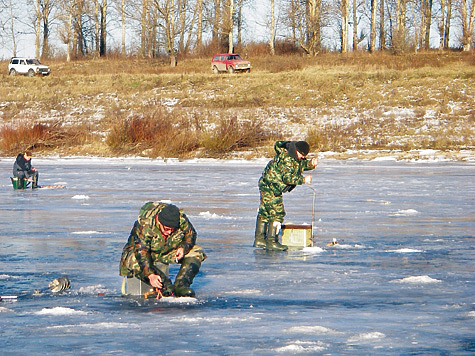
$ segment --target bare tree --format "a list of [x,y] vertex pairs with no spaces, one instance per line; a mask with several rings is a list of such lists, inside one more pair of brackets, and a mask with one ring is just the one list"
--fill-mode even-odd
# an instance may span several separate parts
[[160,26],[163,28],[165,35],[165,48],[169,56],[170,62],[170,66],[175,67],[177,63],[176,59],[175,44],[175,4],[174,0],[154,0],[155,6],[160,15],[163,22]]
[[349,11],[349,0],[341,0],[341,52],[344,53],[348,52],[348,33]]
[[34,2],[35,8],[35,16],[33,22],[35,34],[35,57],[38,58],[40,57],[40,45],[41,25],[41,17],[42,19],[40,0],[35,0],[35,4]]
[[234,9],[234,0],[229,0],[228,15],[228,41],[229,45],[228,46],[228,53],[234,53],[233,35],[234,19],[233,21]]
[[270,51],[271,55],[275,55],[275,38],[276,34],[275,23],[275,5],[274,0],[270,0],[270,34],[269,43]]
[[370,43],[369,50],[372,54],[375,50],[376,36],[376,19],[377,5],[377,1],[375,0],[371,0],[371,16],[370,37]]
[[126,52],[126,47],[125,43],[126,39],[125,22],[125,16],[126,12],[125,8],[126,0],[121,0],[121,5],[120,9],[121,17],[121,25],[122,33],[121,44],[121,48],[122,56],[124,56],[125,58]]
[[393,39],[392,45],[393,49],[396,53],[400,53],[405,51],[406,45],[406,13],[407,5],[406,0],[396,0],[396,27]]
[[196,43],[196,47],[199,54],[201,54],[203,50],[203,42],[202,38],[203,32],[203,0],[197,0],[197,4],[196,4],[198,15],[198,19],[196,33],[196,39],[197,37]]
[[446,22],[445,26],[444,41],[444,48],[447,49],[449,48],[449,41],[450,29],[450,25],[452,14],[452,0],[447,0],[446,4],[447,8]]
[[385,0],[380,0],[380,25],[379,30],[380,50],[384,50],[386,48],[385,37],[386,37],[385,32]]
[[474,35],[475,10],[475,1],[465,0],[460,0],[458,5],[459,9],[459,15],[461,19],[462,31],[461,37],[461,41],[463,46],[463,51],[471,51]]
[[59,36],[62,41],[66,46],[66,59],[68,62],[71,60],[73,29],[72,30],[73,22],[73,18],[74,4],[75,4],[73,0],[62,0],[60,3],[60,15],[59,17],[62,23],[62,25],[59,30]]
[[54,0],[43,0],[41,3],[41,15],[43,26],[43,38],[42,51],[41,58],[49,58],[51,55],[51,51],[49,43],[50,31],[50,23],[52,19],[53,13],[57,7],[57,2]]
[[217,43],[219,43],[219,39],[221,34],[220,27],[221,29],[221,0],[214,0],[214,16],[212,20],[212,42]]
[[9,0],[10,20],[10,29],[12,42],[13,54],[14,57],[17,56],[17,49],[16,34],[15,25],[16,17],[14,13],[14,4],[12,0]]
[[357,51],[358,39],[358,29],[357,10],[357,0],[353,0],[353,5],[352,3],[353,9],[353,51]]
[[314,57],[320,51],[321,47],[321,25],[320,21],[321,17],[321,0],[307,0],[307,21],[306,25],[307,33],[307,42],[305,45],[301,42],[301,47],[309,54]]
[[424,23],[425,27],[424,32],[424,49],[428,50],[430,45],[430,31],[432,20],[432,9],[433,1],[431,0],[424,0]]

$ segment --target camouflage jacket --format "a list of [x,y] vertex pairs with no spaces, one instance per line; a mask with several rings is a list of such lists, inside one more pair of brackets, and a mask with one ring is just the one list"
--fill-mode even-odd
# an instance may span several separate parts
[[275,195],[280,195],[284,192],[292,190],[296,185],[300,185],[304,183],[303,171],[315,169],[315,168],[308,159],[303,159],[298,160],[290,156],[286,148],[286,144],[290,141],[277,141],[274,146],[276,154],[272,160],[267,165],[259,181],[259,189],[270,191]]
[[175,259],[176,250],[183,246],[185,255],[192,249],[195,244],[197,235],[193,226],[184,213],[180,209],[180,227],[165,239],[160,232],[158,221],[158,213],[168,204],[159,202],[149,202],[141,207],[138,218],[131,231],[128,241],[124,247],[121,262],[120,269],[121,275],[128,275],[132,266],[127,266],[128,256],[133,253],[143,274],[146,278],[151,274],[160,274],[158,270],[154,265],[154,261],[168,264]]

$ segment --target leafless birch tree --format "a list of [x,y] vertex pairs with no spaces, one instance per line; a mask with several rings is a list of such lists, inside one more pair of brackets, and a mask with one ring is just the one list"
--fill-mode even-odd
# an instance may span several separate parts
[[370,39],[370,43],[369,50],[372,54],[375,50],[376,36],[376,20],[377,4],[377,0],[371,0],[371,12]]
[[341,0],[341,52],[344,53],[348,52],[348,33],[349,11],[349,0]]
[[458,6],[459,12],[459,16],[461,20],[462,29],[461,38],[461,42],[463,47],[463,51],[470,51],[472,47],[474,38],[474,32],[475,10],[475,0],[459,0]]
[[275,55],[275,38],[276,34],[275,23],[275,5],[274,0],[270,0],[270,29],[269,46],[271,55]]

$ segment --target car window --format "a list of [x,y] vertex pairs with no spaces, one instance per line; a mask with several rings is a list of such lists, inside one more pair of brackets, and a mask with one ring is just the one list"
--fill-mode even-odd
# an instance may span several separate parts
[[31,65],[39,65],[40,63],[38,59],[27,59],[27,63]]
[[219,59],[219,56],[215,56],[213,60],[216,61],[220,60]]
[[226,60],[225,59],[225,56],[221,56],[220,59],[222,61]]
[[24,60],[20,60],[20,63],[21,65],[25,65],[25,61]]
[[18,64],[19,62],[19,60],[17,59],[13,59],[12,62],[12,64]]

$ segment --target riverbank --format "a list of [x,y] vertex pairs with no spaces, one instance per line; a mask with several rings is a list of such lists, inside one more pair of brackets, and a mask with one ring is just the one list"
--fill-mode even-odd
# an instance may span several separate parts
[[177,68],[172,69],[158,61],[147,59],[100,59],[71,62],[51,62],[52,74],[47,77],[19,77],[1,76],[0,98],[0,155],[9,156],[26,149],[32,149],[36,155],[87,155],[108,157],[131,156],[175,158],[241,158],[272,157],[275,139],[305,139],[311,144],[312,151],[341,159],[385,157],[394,156],[398,159],[414,159],[431,151],[449,160],[465,160],[472,155],[475,145],[475,58],[474,54],[429,52],[401,56],[358,53],[350,55],[331,54],[308,58],[283,56],[249,58],[253,64],[252,73],[214,75],[209,69],[209,58],[184,59]]

